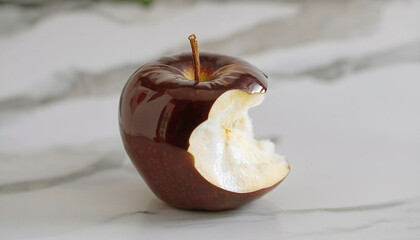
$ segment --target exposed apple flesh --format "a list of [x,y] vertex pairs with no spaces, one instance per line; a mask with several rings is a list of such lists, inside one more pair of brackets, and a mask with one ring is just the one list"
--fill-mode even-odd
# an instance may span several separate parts
[[216,186],[229,191],[240,193],[246,193],[269,187],[274,185],[281,180],[286,177],[289,171],[289,166],[284,157],[279,155],[274,152],[274,144],[267,140],[258,141],[253,138],[253,134],[251,121],[248,115],[248,109],[258,105],[263,101],[264,95],[260,93],[252,94],[239,90],[230,90],[221,95],[215,102],[211,109],[207,120],[194,129],[190,137],[188,151],[195,157],[194,165],[198,172],[208,181]]

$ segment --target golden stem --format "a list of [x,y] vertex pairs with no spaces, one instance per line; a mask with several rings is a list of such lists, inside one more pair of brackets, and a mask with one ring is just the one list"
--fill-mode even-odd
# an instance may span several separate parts
[[197,38],[195,34],[191,34],[188,38],[189,39],[192,51],[193,60],[194,70],[195,81],[200,81],[200,65],[199,54]]

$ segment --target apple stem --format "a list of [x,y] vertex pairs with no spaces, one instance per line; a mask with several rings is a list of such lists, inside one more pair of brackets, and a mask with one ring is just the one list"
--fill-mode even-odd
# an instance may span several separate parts
[[189,39],[192,51],[193,60],[194,70],[195,81],[200,81],[200,65],[199,54],[197,38],[195,34],[191,34],[188,38]]

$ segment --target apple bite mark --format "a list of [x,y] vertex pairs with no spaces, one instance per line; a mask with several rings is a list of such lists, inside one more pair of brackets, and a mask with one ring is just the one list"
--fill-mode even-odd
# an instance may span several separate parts
[[225,190],[238,193],[247,193],[270,187],[278,183],[286,177],[290,169],[288,164],[284,157],[279,155],[274,152],[274,144],[267,140],[256,141],[253,137],[251,120],[248,115],[249,108],[259,105],[264,100],[264,94],[260,93],[252,94],[239,90],[231,90],[224,93],[216,99],[209,113],[208,119],[194,129],[189,139],[189,146],[188,150],[194,157],[194,165],[198,172],[208,181],[214,185]]

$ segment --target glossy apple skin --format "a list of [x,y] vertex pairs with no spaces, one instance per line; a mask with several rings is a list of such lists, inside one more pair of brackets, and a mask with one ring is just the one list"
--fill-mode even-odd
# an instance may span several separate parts
[[119,120],[120,130],[125,149],[133,163],[152,191],[162,200],[178,208],[204,210],[222,210],[235,208],[260,197],[274,188],[278,183],[271,187],[248,193],[236,193],[224,190],[205,180],[194,167],[194,158],[187,150],[189,146],[189,138],[193,130],[201,123],[207,119],[210,109],[217,98],[223,93],[229,90],[237,89],[252,93],[265,93],[267,89],[267,77],[259,70],[248,63],[233,57],[206,53],[200,53],[201,71],[210,76],[211,80],[199,82],[185,78],[185,74],[192,71],[192,59],[191,54],[181,54],[169,57],[164,57],[144,65],[133,74],[125,85],[121,95],[119,110]]

